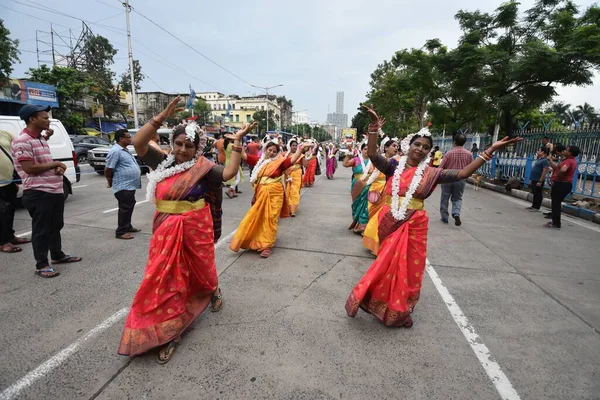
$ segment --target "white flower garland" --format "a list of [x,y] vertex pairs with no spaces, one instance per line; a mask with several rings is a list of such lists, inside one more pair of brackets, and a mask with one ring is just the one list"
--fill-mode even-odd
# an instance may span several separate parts
[[405,220],[408,207],[412,199],[422,180],[424,171],[429,162],[429,157],[426,157],[418,166],[414,176],[404,196],[404,199],[400,205],[400,198],[399,194],[400,190],[400,178],[405,169],[407,159],[408,159],[407,155],[400,158],[399,164],[394,173],[392,183],[392,199],[391,208],[392,214],[397,221]]
[[188,170],[198,161],[198,154],[191,160],[186,162],[169,167],[169,166],[173,164],[175,160],[175,156],[171,153],[164,161],[160,163],[156,169],[148,174],[147,175],[149,182],[147,187],[146,196],[146,201],[152,201],[154,200],[156,188],[159,182],[167,178]]
[[275,159],[276,158],[265,158],[265,154],[264,151],[259,162],[258,162],[253,169],[250,179],[250,183],[254,183],[257,179],[259,174],[266,165]]

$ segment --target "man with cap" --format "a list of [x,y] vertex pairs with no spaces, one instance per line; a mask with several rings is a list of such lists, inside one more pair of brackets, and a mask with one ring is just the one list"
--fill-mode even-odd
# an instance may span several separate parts
[[[48,262],[48,251],[50,251],[52,264],[61,264],[81,261],[81,258],[67,255],[62,251],[60,232],[64,224],[64,218],[63,175],[67,168],[65,164],[53,160],[47,141],[52,135],[53,131],[50,127],[49,107],[36,105],[24,105],[19,112],[19,116],[26,123],[26,127],[12,143],[12,152],[15,168],[23,181],[23,190],[22,202],[32,218],[32,242],[34,255],[36,262],[36,275],[45,278],[51,278],[59,275]],[[41,135],[44,130],[46,135]]]

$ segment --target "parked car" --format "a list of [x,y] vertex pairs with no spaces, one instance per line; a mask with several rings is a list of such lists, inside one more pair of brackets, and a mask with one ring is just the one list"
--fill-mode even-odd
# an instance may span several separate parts
[[[63,187],[65,200],[72,192],[72,185],[80,181],[80,175],[77,157],[73,145],[65,128],[59,120],[55,119],[50,119],[50,126],[54,133],[47,142],[54,161],[60,161],[68,167],[63,176]],[[16,116],[0,116],[0,130],[9,131],[15,139],[25,127],[25,122]]]
[[107,140],[100,137],[89,136],[81,135],[76,136],[71,136],[71,138],[74,148],[79,164],[87,163],[88,151],[92,149],[96,148],[100,146],[105,146],[110,147],[111,143]]
[[[87,160],[90,166],[99,174],[103,175],[106,164],[106,158],[111,147],[111,145],[105,146],[96,147],[88,151]],[[140,167],[142,173],[145,173],[149,172],[149,167],[139,159],[137,155],[133,146],[128,146],[128,151],[134,156]],[[130,135],[133,137],[138,130],[130,130]]]

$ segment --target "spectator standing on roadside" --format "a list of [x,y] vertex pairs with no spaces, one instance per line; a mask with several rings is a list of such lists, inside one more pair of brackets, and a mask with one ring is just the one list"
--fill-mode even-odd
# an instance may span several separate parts
[[[53,160],[47,141],[54,133],[50,127],[49,106],[25,105],[19,111],[20,118],[25,121],[26,127],[12,143],[12,154],[16,169],[23,181],[23,190],[22,202],[32,218],[32,244],[36,265],[36,275],[46,278],[52,278],[59,275],[48,262],[48,251],[50,251],[52,264],[59,264],[79,262],[81,258],[65,254],[62,250],[61,236],[60,232],[64,224],[64,217],[63,174],[67,168],[65,164]],[[46,136],[41,135],[46,130]]]
[[530,173],[531,189],[533,196],[532,206],[526,208],[526,209],[533,212],[539,211],[543,200],[543,189],[550,166],[547,156],[547,148],[541,147],[537,153],[537,158],[534,162]]
[[473,143],[473,145],[471,149],[471,153],[473,154],[473,157],[477,157],[478,153],[479,153],[479,149],[476,143]]
[[134,156],[128,151],[127,147],[132,144],[130,134],[126,129],[122,129],[115,132],[115,138],[116,144],[112,146],[107,156],[106,161],[105,176],[107,180],[107,187],[112,188],[116,199],[118,200],[118,226],[116,230],[116,238],[127,240],[135,238],[132,234],[141,231],[131,225],[131,220],[134,208],[136,203],[135,194],[136,189],[141,189],[141,172],[138,164]]
[[[460,217],[462,203],[462,199],[466,183],[466,180],[455,182],[441,185],[442,190],[440,206],[441,221],[447,225],[449,216],[448,209],[448,201],[451,200],[452,204],[452,217],[454,218],[456,227],[462,224]],[[454,136],[454,147],[444,155],[439,165],[439,169],[461,170],[473,162],[473,156],[471,152],[464,148],[467,139],[464,134],[459,133]]]
[[436,168],[439,168],[441,162],[443,157],[443,153],[440,150],[439,146],[435,146],[433,153],[432,166]]
[[18,177],[14,168],[14,163],[11,154],[11,146],[13,138],[11,133],[6,131],[0,131],[0,252],[9,253],[15,253],[23,251],[20,247],[16,246],[21,244],[30,243],[30,239],[15,237],[13,227],[18,188],[14,178]]
[[549,155],[553,153],[553,152],[554,145],[553,144],[548,137],[543,137],[542,140],[542,147],[546,149],[546,155]]
[[577,162],[576,158],[580,152],[578,146],[568,146],[566,149],[562,146],[557,145],[556,150],[557,154],[562,154],[564,158],[558,165],[553,162],[552,158],[548,156],[549,165],[554,169],[551,177],[552,185],[551,191],[552,209],[552,213],[550,217],[553,221],[547,223],[544,227],[559,229],[561,228],[561,211],[562,201],[571,193],[572,189],[574,173],[577,169]]

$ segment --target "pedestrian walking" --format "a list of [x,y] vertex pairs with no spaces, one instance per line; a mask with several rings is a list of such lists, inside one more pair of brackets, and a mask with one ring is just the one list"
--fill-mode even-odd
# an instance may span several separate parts
[[510,139],[507,137],[493,144],[462,170],[441,169],[428,166],[428,155],[433,143],[430,132],[426,129],[406,137],[402,143],[402,151],[405,155],[399,160],[389,159],[377,153],[377,135],[382,126],[382,120],[372,108],[366,108],[372,119],[368,129],[368,157],[378,170],[385,174],[387,178],[385,205],[380,214],[379,237],[381,244],[377,258],[349,295],[345,307],[348,316],[353,317],[362,309],[378,318],[386,326],[409,328],[413,326],[412,314],[419,299],[427,257],[428,216],[424,208],[424,201],[433,191],[437,184],[453,182],[466,179],[486,162],[491,160],[494,152],[504,147],[519,142],[521,138]]
[[136,202],[135,195],[136,189],[141,189],[141,170],[135,158],[129,151],[127,147],[132,143],[130,134],[126,129],[122,129],[115,132],[115,139],[116,143],[109,151],[106,159],[105,176],[107,180],[107,188],[112,188],[114,195],[118,202],[118,225],[115,236],[118,239],[129,240],[134,238],[133,233],[141,231],[131,225],[132,216]]
[[576,145],[569,146],[565,149],[563,145],[556,145],[556,152],[564,157],[562,161],[557,165],[549,155],[548,159],[549,163],[553,170],[551,178],[552,183],[551,194],[552,213],[550,217],[553,221],[547,223],[544,227],[557,229],[561,229],[561,215],[562,201],[570,194],[572,190],[574,173],[577,169],[577,162],[576,157],[580,154],[580,150]]
[[63,175],[67,168],[65,164],[53,160],[47,141],[54,133],[50,127],[49,106],[25,105],[19,110],[19,116],[26,123],[26,127],[12,143],[12,154],[15,167],[23,182],[23,190],[22,202],[32,218],[32,243],[33,251],[36,262],[36,275],[45,278],[52,278],[60,275],[48,262],[48,251],[50,251],[51,264],[61,264],[79,262],[81,258],[65,254],[62,250],[61,236],[60,232],[64,224],[64,208]]
[[[462,222],[460,216],[462,204],[462,200],[466,182],[465,180],[462,180],[441,185],[442,192],[441,196],[440,207],[441,221],[446,224],[448,223],[449,214],[448,209],[448,201],[451,200],[452,204],[452,215],[456,226],[461,226]],[[459,133],[454,136],[454,147],[445,154],[439,166],[442,169],[461,170],[473,161],[473,154],[463,147],[466,142],[466,135]]]
[[543,190],[546,179],[546,176],[550,168],[549,162],[547,158],[547,148],[541,146],[536,155],[537,158],[534,162],[530,173],[531,189],[533,196],[532,206],[525,208],[531,212],[536,212],[540,210],[543,198]]
[[443,158],[443,154],[440,150],[439,146],[435,146],[433,153],[432,166],[438,169]]
[[[257,137],[250,140],[250,141],[247,145],[245,150],[246,154],[253,156],[260,156],[260,152],[261,146]],[[254,167],[253,166],[249,166],[249,172],[251,176]]]
[[19,179],[14,167],[14,163],[11,154],[11,145],[13,140],[12,133],[5,131],[0,131],[0,252],[9,253],[14,253],[21,252],[23,248],[16,246],[32,242],[26,238],[19,238],[14,235],[15,232],[13,228],[18,189],[16,181]]

